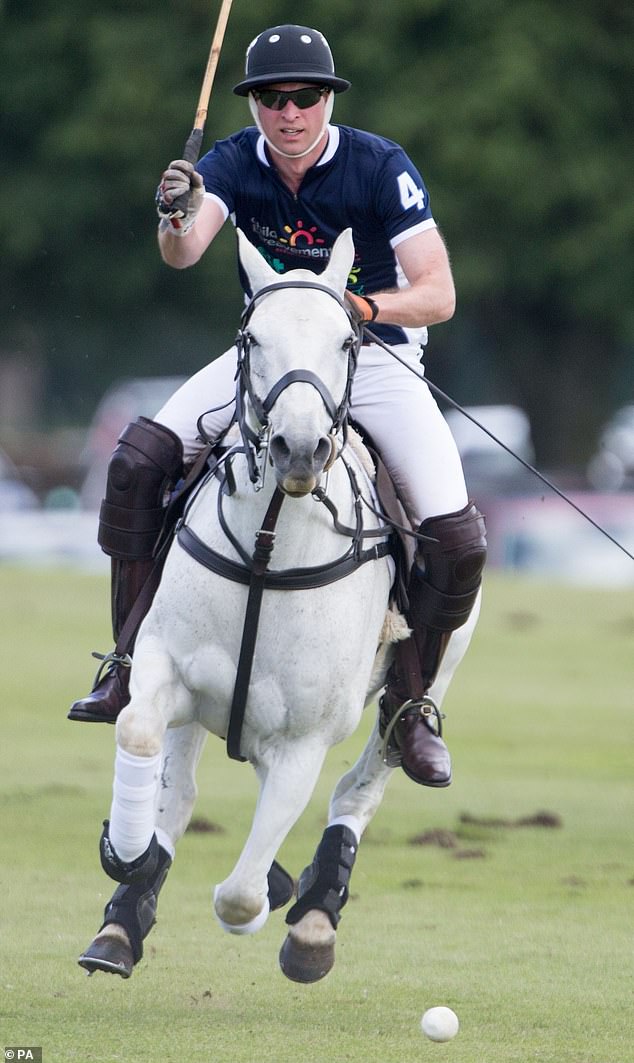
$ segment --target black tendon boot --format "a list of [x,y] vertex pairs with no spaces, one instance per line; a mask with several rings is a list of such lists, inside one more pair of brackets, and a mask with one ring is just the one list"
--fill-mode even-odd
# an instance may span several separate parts
[[[105,908],[104,920],[96,937],[78,959],[78,964],[90,974],[100,971],[119,975],[128,979],[143,956],[143,942],[155,924],[158,896],[173,861],[165,850],[159,844],[156,849],[158,861],[153,873],[134,883],[119,885]],[[275,860],[268,874],[270,907],[272,911],[285,906],[293,895],[294,885],[292,878]]]
[[160,578],[162,560],[155,556],[155,548],[164,528],[166,497],[182,473],[182,442],[170,430],[145,418],[140,418],[124,429],[110,462],[105,497],[101,507],[98,540],[102,548],[112,558],[112,625],[116,644],[115,651],[104,656],[91,693],[86,697],[73,703],[67,718],[72,720],[114,723],[121,710],[129,701],[130,656],[139,626],[150,606]]
[[90,975],[98,970],[128,978],[143,955],[143,941],[155,924],[158,895],[172,862],[168,853],[158,846],[158,864],[153,874],[138,882],[127,885],[123,884],[118,886],[104,911],[104,921],[97,936],[79,958],[78,962]]
[[437,674],[451,634],[467,621],[477,597],[486,556],[486,544],[484,518],[472,502],[457,513],[431,518],[421,524],[419,532],[435,541],[425,542],[420,546],[410,576],[408,621],[413,632],[410,638],[397,646],[395,660],[389,672],[386,689],[380,703],[380,727],[384,740],[385,759],[389,763],[400,763],[406,774],[417,783],[433,787],[445,787],[451,783],[451,762],[449,752],[442,737],[441,713],[427,693]]

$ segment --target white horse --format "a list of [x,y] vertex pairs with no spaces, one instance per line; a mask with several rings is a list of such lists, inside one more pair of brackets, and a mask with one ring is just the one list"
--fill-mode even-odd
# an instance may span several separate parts
[[[214,889],[215,914],[225,931],[243,934],[259,930],[271,911],[292,899],[292,880],[275,861],[278,850],[309,801],[329,749],[355,732],[365,705],[383,686],[390,656],[388,643],[407,634],[405,625],[385,637],[392,573],[380,520],[360,498],[374,505],[369,479],[342,429],[359,340],[342,300],[354,253],[349,229],[336,240],[328,267],[320,276],[301,268],[279,277],[240,232],[239,253],[254,295],[243,321],[239,350],[241,369],[237,407],[243,443],[233,446],[190,503],[177,541],[171,546],[158,592],[138,635],[131,677],[131,701],[119,716],[111,818],[101,841],[102,864],[121,883],[110,905],[110,918],[79,961],[90,972],[100,969],[128,976],[142,951],[141,942],[153,923],[156,898],[177,843],[190,821],[196,795],[195,770],[208,732],[226,738],[232,727],[234,752],[252,764],[261,785],[251,830],[233,871]],[[290,979],[307,982],[323,977],[334,963],[335,933],[358,843],[382,796],[391,770],[382,757],[377,725],[357,763],[338,783],[331,799],[327,827],[312,864],[302,874],[279,962]],[[258,593],[238,579],[270,560],[270,573],[249,638],[244,618],[258,609],[246,603]],[[448,654],[433,693],[441,700],[444,679],[455,667]],[[255,540],[268,559],[253,561]],[[228,560],[218,572],[217,554]],[[241,701],[232,720],[231,701]]]

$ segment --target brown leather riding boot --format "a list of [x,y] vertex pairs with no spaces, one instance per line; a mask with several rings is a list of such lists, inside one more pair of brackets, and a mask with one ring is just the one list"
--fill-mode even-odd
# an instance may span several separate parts
[[[91,693],[84,698],[74,702],[68,714],[70,720],[85,722],[101,722],[114,724],[120,712],[130,701],[129,687],[130,669],[132,661],[129,652],[119,655],[115,652],[102,656],[102,664],[97,674]],[[151,572],[155,569],[156,561],[123,561],[112,558],[112,607],[114,636],[116,641]],[[151,602],[151,594],[147,599],[146,612]],[[134,638],[127,649],[132,650]]]
[[102,502],[99,517],[98,543],[111,558],[111,581],[112,623],[115,645],[115,651],[104,656],[91,693],[73,704],[68,715],[70,720],[113,723],[129,700],[129,684],[131,657],[138,629],[152,602],[159,580],[165,554],[160,544],[167,545],[167,526],[172,527],[176,518],[169,504],[173,489],[183,474],[182,441],[171,430],[144,417],[140,417],[123,429],[109,464],[105,497]]
[[84,698],[74,702],[68,714],[68,719],[85,722],[102,722],[114,724],[120,712],[130,701],[129,682],[131,658],[128,663],[114,655],[104,657],[104,665],[109,659],[109,665],[104,674],[100,669],[91,693]]
[[418,529],[421,537],[409,578],[407,618],[412,630],[411,637],[397,645],[395,659],[389,671],[386,690],[381,700],[379,724],[384,740],[384,758],[387,763],[400,764],[408,777],[420,784],[435,787],[447,787],[451,781],[451,758],[442,737],[442,716],[428,692],[432,687],[452,634],[467,621],[477,598],[486,554],[485,520],[473,503],[468,503],[461,511],[427,519]]

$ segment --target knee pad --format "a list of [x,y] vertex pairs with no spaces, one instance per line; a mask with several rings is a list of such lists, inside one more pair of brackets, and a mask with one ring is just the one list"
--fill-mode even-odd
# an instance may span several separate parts
[[105,553],[120,560],[142,560],[151,558],[163,524],[166,495],[182,475],[183,449],[181,439],[169,429],[141,416],[125,428],[120,437],[109,464],[105,498],[102,502],[100,513],[98,541]]
[[484,517],[473,503],[469,503],[462,511],[430,518],[422,523],[419,529],[420,533],[438,541],[422,543],[418,549],[410,580],[410,606],[413,623],[446,632],[452,632],[466,623],[476,599],[486,558],[486,534]]

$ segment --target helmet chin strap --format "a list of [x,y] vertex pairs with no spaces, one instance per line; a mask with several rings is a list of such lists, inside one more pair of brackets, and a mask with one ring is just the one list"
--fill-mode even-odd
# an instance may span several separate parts
[[260,119],[258,105],[253,93],[249,92],[248,101],[250,110],[257,127],[270,149],[277,154],[289,159],[296,159],[301,158],[307,155],[316,147],[323,135],[331,118],[334,105],[334,92],[331,90],[326,98],[324,112],[324,118],[319,133],[309,147],[300,153],[288,153],[275,146],[267,136],[263,129]]

